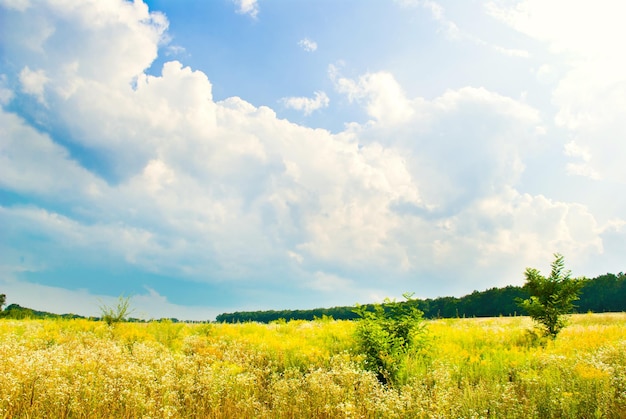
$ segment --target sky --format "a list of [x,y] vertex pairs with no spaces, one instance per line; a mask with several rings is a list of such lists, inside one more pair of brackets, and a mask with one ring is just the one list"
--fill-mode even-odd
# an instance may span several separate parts
[[135,317],[204,320],[229,311],[299,309],[368,303],[414,291],[416,297],[461,296],[476,290],[523,284],[525,267],[536,267],[547,274],[554,253],[562,253],[574,277],[626,271],[626,57],[623,53],[625,3],[621,1],[535,0],[454,1],[408,0],[188,0],[184,1],[60,0],[0,0],[0,290],[10,303],[53,312],[95,315],[121,295],[131,297]]

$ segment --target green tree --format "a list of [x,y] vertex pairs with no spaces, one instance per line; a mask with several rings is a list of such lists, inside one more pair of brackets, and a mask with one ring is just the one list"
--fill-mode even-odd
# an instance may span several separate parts
[[0,311],[1,311],[3,306],[5,305],[6,301],[6,295],[4,294],[0,294]]
[[555,260],[551,266],[551,275],[547,278],[541,275],[537,269],[527,268],[525,272],[526,281],[523,288],[529,292],[530,298],[518,301],[519,306],[527,311],[531,318],[545,327],[545,335],[555,338],[562,328],[566,326],[564,315],[571,312],[574,307],[573,302],[577,300],[584,282],[579,279],[571,278],[571,271],[565,269],[564,258],[560,253],[554,254]]
[[[412,302],[412,294],[403,294],[407,301],[403,303],[388,299],[382,304],[378,304],[367,306],[356,306],[354,312],[360,316],[356,329],[356,338],[359,351],[365,355],[365,368],[375,373],[380,381],[384,384],[393,384],[397,383],[402,371],[403,364],[410,352],[420,349],[424,332],[423,313]],[[371,311],[367,309],[373,307]]]
[[128,317],[134,310],[131,309],[131,297],[124,297],[123,295],[118,298],[117,306],[108,306],[104,304],[100,304],[100,309],[102,318],[109,326],[119,322],[126,321]]

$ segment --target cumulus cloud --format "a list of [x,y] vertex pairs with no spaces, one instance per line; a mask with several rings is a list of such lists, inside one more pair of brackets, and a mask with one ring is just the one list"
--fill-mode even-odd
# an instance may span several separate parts
[[[583,1],[572,1],[560,0],[551,2],[547,4],[538,0],[522,0],[506,6],[501,6],[496,3],[488,3],[487,10],[490,14],[520,31],[544,41],[549,42],[553,51],[560,52],[581,52],[587,55],[603,55],[609,50],[613,50],[620,42],[615,30],[622,26],[620,16],[626,9],[625,5],[609,0],[602,0],[592,6]],[[589,32],[580,30],[581,21],[594,30]],[[555,20],[555,16],[561,16],[560,20]],[[597,44],[599,40],[603,41],[601,45]],[[569,12],[563,15],[564,10]]]
[[45,71],[41,69],[36,71],[32,71],[26,65],[19,74],[19,79],[22,85],[22,90],[27,93],[36,96],[39,102],[45,103],[44,96],[44,89],[45,85],[49,82],[49,78],[46,76]]
[[571,175],[575,175],[587,177],[591,179],[597,180],[601,179],[599,175],[590,164],[592,160],[592,155],[587,147],[581,146],[574,141],[565,144],[564,151],[565,155],[573,159],[579,161],[573,162],[569,162],[566,167],[567,173]]
[[[410,203],[402,195],[388,207],[394,212],[384,217],[385,221],[396,220],[393,226],[388,225],[389,249],[400,243],[405,256],[395,260],[396,265],[424,271],[433,276],[444,275],[444,271],[453,276],[456,270],[483,272],[508,272],[512,275],[524,268],[522,260],[537,260],[551,249],[566,249],[569,254],[598,253],[602,251],[599,228],[593,215],[583,206],[520,193],[514,187],[525,168],[524,160],[544,134],[540,113],[529,105],[481,88],[466,87],[448,91],[433,100],[407,97],[390,73],[371,73],[355,79],[341,78],[335,68],[330,73],[338,91],[362,105],[374,119],[367,124],[354,127],[360,142],[382,141],[386,147],[401,150],[407,174],[417,193]],[[385,95],[392,91],[395,99],[385,102],[385,97],[378,94],[378,86],[386,86]],[[424,239],[408,243],[416,234]],[[454,266],[447,270],[446,261]],[[555,214],[553,218],[545,216],[551,212]]]
[[533,195],[521,193],[510,187],[504,187],[497,193],[486,196],[464,207],[461,212],[445,220],[445,233],[438,236],[434,257],[452,265],[441,268],[451,275],[458,270],[465,270],[469,278],[474,278],[479,272],[501,278],[500,286],[510,284],[510,278],[519,278],[519,273],[531,262],[544,264],[547,255],[556,251],[568,255],[572,264],[578,269],[583,258],[602,253],[603,249],[601,234],[602,230],[593,216],[584,205],[555,201],[540,195]]
[[[36,260],[28,271],[49,272],[75,258],[94,261],[95,266],[126,266],[184,281],[225,285],[249,291],[266,288],[265,294],[302,290],[330,301],[338,294],[367,295],[433,288],[433,280],[447,279],[455,293],[498,273],[504,281],[558,249],[573,255],[603,251],[603,237],[623,237],[623,227],[604,228],[585,205],[520,192],[516,188],[527,155],[541,138],[543,116],[533,107],[484,88],[468,86],[445,91],[433,98],[410,97],[391,72],[369,72],[350,78],[331,65],[328,72],[337,92],[365,110],[369,120],[336,133],[299,125],[278,117],[270,107],[253,105],[238,96],[216,101],[208,75],[172,60],[163,64],[159,74],[145,74],[164,39],[168,21],[141,4],[118,1],[101,8],[99,2],[76,7],[47,2],[23,15],[12,9],[16,32],[50,28],[36,40],[46,52],[9,45],[10,36],[1,40],[6,56],[22,74],[7,74],[6,91],[43,97],[50,107],[26,108],[21,116],[5,107],[0,114],[0,187],[32,200],[28,205],[3,204],[0,210],[2,268],[20,278],[19,254]],[[308,114],[330,104],[325,92],[316,92],[314,98],[284,98],[283,105]],[[185,311],[152,287],[138,297],[146,307],[162,304],[172,313]],[[597,151],[577,141],[568,148],[571,157],[588,164],[594,161]],[[239,6],[255,17],[256,2],[239,2]],[[36,127],[27,122],[37,117],[41,121]],[[85,157],[101,157],[97,165]],[[38,236],[36,249],[28,237]]]
[[11,58],[12,64],[22,71],[22,80],[33,93],[40,94],[43,88],[53,89],[57,93],[71,94],[73,88],[86,79],[109,85],[128,85],[132,79],[148,68],[156,57],[160,43],[166,41],[165,32],[168,26],[167,20],[162,14],[149,11],[147,5],[142,2],[111,2],[103,3],[90,1],[85,4],[61,2],[44,2],[35,7],[28,7],[22,12],[7,9],[6,30],[7,35],[2,41],[6,56]]
[[[406,179],[411,179],[417,193],[411,202],[406,202],[403,194],[389,206],[394,214],[383,217],[386,221],[395,220],[395,225],[387,225],[388,249],[399,243],[405,252],[397,251],[395,263],[410,270],[423,270],[434,276],[448,274],[452,276],[456,270],[483,272],[521,272],[528,260],[539,260],[542,255],[558,249],[577,255],[602,252],[601,230],[592,214],[584,205],[555,201],[543,197],[520,193],[514,187],[525,168],[524,161],[541,140],[544,130],[540,112],[527,104],[481,88],[467,87],[448,91],[433,100],[407,97],[390,73],[370,73],[355,79],[341,78],[335,68],[330,73],[338,91],[362,105],[374,119],[367,124],[352,126],[363,145],[371,141],[382,142],[389,149],[401,150],[407,171]],[[386,101],[378,92],[381,85],[385,93],[393,92],[394,99]],[[409,245],[410,236],[419,235],[423,238]],[[582,153],[570,146],[570,152]],[[454,266],[447,270],[446,261]],[[438,273],[430,272],[437,265]]]
[[[626,94],[626,58],[614,52],[621,48],[620,42],[626,35],[626,30],[620,18],[626,10],[626,5],[607,0],[592,4],[582,1],[559,1],[547,3],[535,0],[524,0],[508,6],[489,4],[488,11],[495,17],[519,31],[545,43],[554,56],[554,61],[565,59],[566,69],[558,76],[549,62],[544,64],[537,73],[538,78],[555,82],[556,86],[552,92],[552,100],[558,111],[555,117],[555,123],[571,132],[572,136],[580,145],[584,145],[593,157],[584,165],[574,162],[568,165],[568,171],[621,182],[626,178],[624,166],[616,163],[615,152],[626,152],[625,145],[615,143],[614,138],[626,135],[626,127],[624,123],[624,98]],[[581,30],[582,23],[588,30]]]
[[307,38],[304,38],[298,42],[298,45],[305,51],[309,52],[313,52],[317,50],[318,46],[316,42],[311,40]]
[[317,90],[314,94],[314,98],[300,97],[291,97],[283,98],[281,101],[285,107],[301,111],[306,115],[309,115],[316,110],[328,107],[330,101],[326,93]]
[[410,101],[406,97],[402,88],[391,74],[387,72],[368,73],[359,77],[357,81],[340,76],[338,68],[332,65],[329,68],[329,74],[335,85],[335,87],[338,92],[346,95],[350,101],[356,101],[364,104],[368,114],[380,123],[388,123],[393,124],[406,121],[412,117],[413,111]]
[[237,13],[242,14],[246,14],[253,18],[257,18],[259,12],[259,8],[257,0],[232,0],[237,7]]
[[0,146],[2,150],[0,154],[0,187],[22,193],[30,193],[39,196],[68,198],[72,196],[79,198],[85,198],[90,195],[98,195],[107,186],[103,181],[84,168],[70,157],[67,150],[50,139],[50,137],[35,130],[22,119],[14,114],[0,110]]

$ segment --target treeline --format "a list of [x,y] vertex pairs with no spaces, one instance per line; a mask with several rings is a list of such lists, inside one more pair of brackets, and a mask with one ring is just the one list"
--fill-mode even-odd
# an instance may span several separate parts
[[[87,319],[95,321],[103,320],[99,317],[95,317],[93,316],[87,317],[71,313],[65,314],[57,314],[44,311],[35,310],[27,307],[23,307],[17,304],[9,304],[4,310],[0,310],[0,318],[14,319],[18,320],[27,319]],[[168,318],[152,319],[148,320],[130,317],[124,321],[135,323],[145,323],[154,321],[161,322],[168,322],[175,323],[182,322],[176,318]],[[196,321],[193,323],[202,323],[197,321]]]
[[21,319],[49,318],[52,319],[62,319],[85,318],[79,315],[73,314],[61,314],[61,315],[43,311],[40,311],[24,307],[17,304],[9,304],[4,310],[0,311],[0,318]]
[[[507,286],[502,288],[492,288],[481,292],[477,291],[459,298],[453,297],[441,297],[433,299],[416,299],[403,304],[414,304],[423,312],[425,318],[486,317],[528,315],[516,304],[517,298],[524,299],[529,298],[529,294],[520,286]],[[621,272],[617,275],[609,273],[590,279],[584,279],[584,285],[581,291],[580,298],[576,303],[578,313],[593,312],[619,312],[626,311],[626,275]],[[321,308],[306,310],[277,310],[224,313],[217,316],[215,321],[228,323],[247,322],[254,322],[267,323],[279,320],[313,320],[317,318],[330,317],[339,320],[351,320],[358,317],[352,306],[343,306],[330,308]],[[365,306],[373,309],[372,305]]]
[[[441,297],[433,299],[416,299],[403,304],[414,304],[423,312],[425,318],[486,317],[527,315],[516,303],[517,298],[526,299],[530,295],[520,286],[507,286],[502,288],[492,288],[481,292],[477,291],[462,297]],[[585,279],[577,305],[576,311],[580,313],[591,312],[619,312],[626,311],[626,274],[621,272],[617,275],[609,273],[590,279]],[[228,323],[247,322],[267,323],[279,320],[313,320],[317,318],[331,317],[338,320],[352,320],[358,317],[353,306],[338,307],[303,310],[276,310],[224,313],[217,316],[215,321]],[[85,317],[74,314],[57,314],[35,310],[12,303],[2,311],[0,305],[0,318],[24,319],[43,318],[68,319]],[[159,321],[180,322],[177,318],[155,320]],[[142,319],[128,318],[129,322],[147,322]],[[368,310],[373,310],[374,305],[364,305]],[[100,317],[87,317],[91,320],[100,320]]]

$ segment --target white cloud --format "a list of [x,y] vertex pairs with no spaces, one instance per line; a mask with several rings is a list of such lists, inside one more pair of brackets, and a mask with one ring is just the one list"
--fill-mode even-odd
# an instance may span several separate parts
[[[34,199],[29,206],[0,206],[3,232],[0,251],[4,258],[24,252],[38,261],[27,267],[40,273],[77,258],[109,265],[127,264],[145,271],[200,282],[248,281],[281,288],[292,286],[324,294],[340,289],[345,295],[366,290],[368,294],[393,293],[419,288],[420,293],[435,289],[431,281],[448,278],[452,292],[468,292],[467,287],[481,288],[496,275],[505,283],[556,250],[577,257],[602,253],[606,236],[617,242],[625,229],[603,227],[585,205],[521,192],[517,188],[527,157],[542,140],[543,116],[532,106],[480,87],[467,86],[448,90],[433,98],[410,97],[391,72],[369,72],[354,78],[343,77],[333,65],[328,71],[337,91],[364,109],[371,120],[337,133],[301,126],[277,117],[272,108],[255,106],[236,96],[215,102],[209,77],[176,61],[165,62],[159,75],[145,75],[162,41],[167,22],[138,3],[117,2],[100,9],[100,3],[87,3],[81,8],[42,4],[41,9],[54,8],[56,13],[40,14],[36,23],[52,29],[41,45],[47,56],[0,42],[19,69],[29,69],[21,83],[49,104],[39,129],[5,108],[0,115],[0,183],[3,188]],[[597,147],[577,138],[564,149],[579,164],[594,164],[599,155]],[[284,98],[283,105],[308,113],[329,105],[328,95],[318,91],[313,98]],[[160,293],[151,288],[140,299],[147,308],[163,304],[175,316],[184,309],[168,303]],[[83,163],[77,150],[103,159],[99,166]],[[6,258],[1,265],[16,276],[20,267]],[[16,20],[28,30],[37,26],[25,15]],[[47,81],[27,82],[36,68]],[[41,238],[34,250],[25,238],[31,234]],[[63,132],[63,145],[45,130]],[[434,16],[444,16],[434,4],[428,3]]]
[[1,5],[9,9],[15,9],[20,11],[24,11],[30,7],[31,7],[31,3],[30,0],[1,0],[0,5]]
[[446,17],[444,7],[438,2],[430,0],[393,0],[403,7],[420,7],[428,11],[433,19],[439,24],[440,30],[442,32],[448,37],[452,39],[456,39],[460,37],[461,33],[456,23]]
[[[495,3],[490,3],[487,7],[487,11],[493,16],[501,20],[522,32],[549,43],[554,52],[570,52],[581,53],[587,56],[601,56],[610,50],[614,51],[621,42],[618,34],[624,31],[621,18],[626,11],[626,5],[612,0],[600,0],[592,5],[582,0],[569,1],[565,0],[552,1],[547,3],[540,0],[524,0],[515,2],[514,6],[500,6]],[[588,30],[581,30],[581,25],[585,26]]]
[[474,277],[479,272],[495,277],[502,277],[500,285],[510,284],[511,278],[517,278],[521,282],[521,274],[525,267],[542,265],[546,263],[546,256],[557,251],[568,256],[568,264],[577,271],[585,265],[583,258],[603,253],[602,229],[587,208],[578,204],[555,201],[540,195],[535,196],[524,194],[507,187],[499,193],[477,201],[449,219],[447,229],[451,234],[447,237],[443,236],[437,246],[446,250],[437,256],[449,264],[444,270],[450,269],[450,273],[461,270],[469,277]]
[[[480,231],[475,231],[478,238],[481,234],[491,235],[490,240],[480,240],[489,252],[484,254],[485,260],[490,260],[494,255],[489,253],[515,255],[526,253],[532,255],[533,259],[538,259],[550,253],[552,249],[558,249],[571,257],[587,254],[590,247],[594,253],[601,251],[602,245],[599,235],[601,231],[593,216],[586,207],[578,204],[553,201],[541,195],[534,196],[520,193],[508,187],[500,194],[478,201],[475,206],[468,208],[468,212],[476,211],[476,216],[465,217],[467,214],[461,214],[454,220],[462,224],[469,219],[482,219],[484,225],[473,223],[472,230],[481,225]],[[471,230],[467,232],[469,237],[475,236]]]
[[[91,1],[78,3],[66,2],[41,2],[37,7],[27,8],[24,13],[12,12],[7,24],[7,37],[2,40],[3,47],[15,66],[25,71],[25,76],[32,76],[42,71],[48,81],[45,86],[52,86],[56,90],[67,90],[69,86],[82,80],[90,80],[109,85],[128,85],[132,79],[148,68],[156,57],[159,45],[166,41],[165,32],[168,26],[167,20],[162,14],[149,11],[147,5],[142,2],[111,1],[103,2]],[[37,94],[41,93],[42,77],[37,77],[37,83],[31,83]]]
[[304,38],[298,42],[298,45],[305,51],[309,52],[313,52],[317,50],[318,46],[316,42],[311,40],[307,38]]
[[[482,89],[467,88],[448,92],[433,101],[407,98],[401,86],[389,72],[369,73],[354,80],[332,75],[338,90],[364,106],[376,124],[336,135],[278,120],[271,109],[255,107],[237,97],[213,103],[210,83],[204,74],[171,62],[164,64],[161,76],[138,76],[134,90],[125,85],[104,88],[99,79],[85,77],[69,97],[57,98],[57,114],[83,146],[108,149],[124,167],[134,166],[113,189],[100,185],[101,197],[87,205],[91,216],[103,221],[95,228],[62,216],[58,219],[87,248],[99,249],[106,240],[91,242],[85,237],[130,237],[114,254],[144,268],[196,278],[221,277],[241,278],[270,269],[272,264],[283,263],[296,253],[299,269],[315,269],[318,264],[370,271],[370,277],[383,270],[403,274],[425,266],[433,269],[431,244],[442,233],[427,220],[418,217],[406,225],[406,215],[392,210],[399,203],[429,215],[432,210],[454,213],[459,210],[447,207],[453,204],[467,179],[480,179],[480,185],[470,186],[487,194],[493,182],[507,182],[519,172],[517,142],[497,142],[501,138],[516,138],[506,131],[519,125],[533,127],[539,123],[537,113],[527,106]],[[485,139],[481,121],[472,122],[474,108],[500,117],[502,130]],[[306,112],[327,104],[327,96],[319,91],[314,99],[285,102]],[[461,147],[452,121],[469,111],[458,133],[466,137]],[[57,185],[68,184],[70,173],[56,178]],[[476,166],[484,176],[468,176]],[[65,165],[71,168],[71,160],[61,157]],[[385,132],[405,126],[407,131]],[[393,141],[382,147],[378,139]],[[443,142],[436,137],[444,132]]]
[[537,69],[535,73],[537,80],[544,84],[552,84],[558,80],[558,75],[555,68],[549,64],[543,64]]
[[591,4],[584,1],[558,1],[546,2],[535,0],[524,0],[511,6],[489,5],[488,10],[492,15],[520,31],[545,43],[553,54],[552,60],[564,68],[560,75],[556,73],[552,62],[546,63],[536,72],[540,81],[555,82],[556,86],[552,93],[552,101],[558,109],[555,119],[557,125],[570,131],[573,138],[589,150],[594,157],[584,165],[575,162],[568,164],[567,169],[570,173],[584,174],[596,179],[601,178],[621,182],[626,178],[626,168],[617,162],[614,155],[626,153],[626,146],[614,139],[626,135],[626,125],[624,115],[626,91],[626,58],[621,54],[616,54],[621,48],[622,39],[626,38],[626,30],[621,17],[626,11],[626,4],[609,0],[604,0]]
[[36,96],[39,102],[45,103],[44,94],[44,86],[51,80],[46,75],[44,70],[40,69],[35,71],[31,70],[26,65],[19,74],[19,78],[22,85],[22,90],[26,93]]
[[109,255],[120,257],[129,262],[134,263],[147,262],[145,267],[149,266],[147,259],[158,255],[162,248],[151,232],[140,228],[102,222],[98,224],[86,224],[66,216],[39,208],[30,207],[0,207],[0,218],[11,225],[7,232],[7,237],[17,238],[21,234],[37,234],[43,239],[55,244],[56,248],[51,255],[46,258],[48,267],[53,264],[57,266],[69,261],[71,256],[64,252],[73,250],[84,249],[97,252],[99,258],[105,258]]
[[566,164],[566,173],[569,175],[573,175],[586,177],[595,180],[601,179],[600,175],[587,163],[570,163],[572,162]]
[[511,56],[513,57],[528,58],[530,57],[530,53],[526,50],[518,49],[506,48],[499,46],[493,46],[494,50],[505,55]]
[[393,1],[403,7],[413,7],[418,6],[421,2],[423,0],[395,0]]
[[328,97],[325,92],[317,91],[314,94],[314,98],[300,97],[289,97],[281,99],[281,101],[285,107],[297,110],[303,111],[304,115],[309,115],[313,112],[320,109],[328,107],[330,101]]
[[591,159],[591,154],[588,149],[579,145],[575,141],[571,141],[565,145],[564,149],[565,155],[572,157],[579,158],[585,162],[589,162]]
[[538,110],[526,104],[490,91],[484,88],[464,87],[457,90],[449,90],[431,102],[419,97],[412,99],[408,98],[400,85],[395,79],[393,75],[387,72],[368,73],[355,80],[341,77],[337,68],[331,65],[329,69],[329,76],[334,83],[337,91],[346,95],[349,100],[362,104],[369,116],[374,117],[378,126],[400,126],[404,124],[409,124],[423,128],[428,127],[430,121],[435,113],[454,112],[466,104],[488,107],[495,114],[513,118],[533,125],[534,132],[541,132],[542,128]]
[[352,281],[345,279],[333,274],[327,274],[323,272],[316,272],[314,275],[314,280],[308,284],[309,287],[326,292],[346,292],[353,288],[355,284]]
[[593,168],[590,164],[592,161],[592,155],[588,148],[580,145],[574,141],[565,144],[564,151],[565,155],[579,161],[575,163],[571,162],[566,165],[566,170],[569,175],[574,175],[587,177],[594,180],[599,180],[600,176]]
[[184,54],[187,50],[185,48],[179,45],[168,45],[166,49],[166,56],[175,56]]
[[258,3],[257,0],[232,0],[238,8],[236,13],[242,14],[246,14],[253,18],[257,18],[259,11]]
[[17,116],[0,109],[0,187],[20,193],[34,194],[38,196],[82,199],[97,195],[107,188],[105,183],[70,158],[66,150],[54,142],[46,135],[38,132]]
[[432,16],[441,26],[443,32],[449,37],[453,39],[459,37],[460,31],[456,24],[445,16],[445,11],[443,7],[438,3],[434,1],[428,0],[424,0],[420,3],[425,9],[429,10]]
[[368,73],[362,76],[357,81],[340,76],[336,67],[332,65],[329,68],[329,74],[334,83],[337,91],[346,95],[350,101],[355,101],[364,103],[368,114],[381,124],[395,124],[404,122],[408,120],[412,117],[413,113],[412,105],[406,97],[402,88],[390,73],[386,72]]

